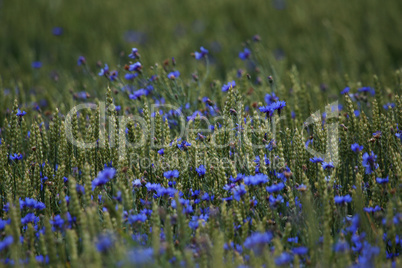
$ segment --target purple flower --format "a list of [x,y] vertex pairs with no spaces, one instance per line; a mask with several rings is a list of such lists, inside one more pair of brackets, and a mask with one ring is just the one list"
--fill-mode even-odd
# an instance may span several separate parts
[[164,177],[168,179],[177,178],[179,177],[179,171],[177,170],[174,170],[170,171],[164,172]]
[[341,92],[341,94],[345,94],[349,93],[350,89],[350,87],[345,87]]
[[276,198],[272,195],[270,195],[268,199],[270,204],[273,206],[275,206],[280,203],[283,203],[284,201],[283,197],[280,195],[279,194]]
[[170,72],[167,76],[169,79],[173,80],[179,77],[180,76],[180,72],[178,71],[172,71],[174,72]]
[[365,173],[367,174],[371,174],[373,171],[374,170],[378,168],[380,166],[376,163],[377,159],[377,154],[376,156],[372,150],[370,155],[367,152],[363,154],[362,159],[362,165],[366,168]]
[[248,176],[244,178],[244,183],[249,186],[252,185],[260,185],[268,182],[268,176],[260,173],[253,176]]
[[293,260],[293,255],[287,252],[283,252],[282,254],[275,258],[275,264],[279,266],[286,265],[290,264]]
[[62,219],[60,215],[56,215],[53,220],[50,220],[50,224],[52,225],[52,231],[58,230],[62,230],[63,228],[64,223],[64,219],[63,218]]
[[203,47],[200,47],[200,52],[197,52],[197,51],[194,53],[195,59],[199,60],[204,57],[208,54],[208,50]]
[[246,194],[247,190],[246,192],[244,185],[242,184],[239,185],[234,187],[232,190],[234,197],[235,200],[240,201],[241,197]]
[[100,72],[98,74],[99,76],[103,76],[109,74],[109,68],[107,64],[105,64],[104,68],[101,68]]
[[142,96],[147,94],[147,91],[144,89],[140,89],[136,91],[129,95],[129,98],[132,99],[138,99]]
[[363,145],[360,145],[356,143],[355,143],[351,145],[351,148],[353,152],[358,153],[362,151],[363,149]]
[[33,67],[31,68],[38,69],[42,67],[42,63],[39,61],[35,61],[33,62],[32,62],[31,66]]
[[138,188],[142,186],[141,181],[140,179],[135,179],[133,182],[133,187],[137,187]]
[[326,163],[328,162],[322,162],[322,167],[324,170],[334,168],[334,166],[332,162]]
[[277,192],[282,190],[285,186],[283,182],[280,182],[280,183],[272,185],[273,186],[267,186],[266,189],[268,193],[272,193]]
[[189,223],[189,227],[194,230],[195,230],[199,227],[198,216],[192,216],[192,218],[190,222]]
[[310,161],[313,163],[322,163],[324,160],[320,157],[312,157],[314,158],[310,158]]
[[126,80],[132,80],[138,76],[139,75],[136,71],[136,73],[128,73],[124,75],[126,76],[124,76]]
[[297,248],[293,248],[292,251],[295,254],[300,255],[304,255],[308,253],[308,248],[306,247],[295,247]]
[[53,35],[58,36],[62,35],[63,33],[63,28],[61,27],[53,27],[52,32]]
[[343,253],[349,251],[350,247],[348,243],[345,241],[339,241],[339,242],[335,244],[334,249],[335,252],[341,252]]
[[15,153],[14,154],[9,156],[9,159],[14,161],[21,160],[22,160],[23,156],[22,155],[18,153],[19,154]]
[[142,66],[140,62],[136,62],[136,63],[129,65],[129,66],[128,70],[131,71],[137,71],[137,72],[141,70],[142,68]]
[[375,95],[375,91],[374,88],[370,87],[361,87],[363,88],[359,88],[358,91],[359,92],[367,92],[371,94],[373,96]]
[[80,55],[77,61],[77,65],[79,66],[84,65],[86,64],[86,60],[85,57],[81,56]]
[[251,51],[247,48],[243,48],[245,49],[241,52],[239,52],[239,57],[240,59],[245,60],[249,58],[251,54]]
[[39,222],[39,217],[37,217],[33,214],[35,213],[28,213],[25,217],[21,218],[21,222],[24,226],[25,225],[29,223],[32,223],[37,224],[35,223]]
[[113,168],[105,168],[103,171],[99,172],[98,177],[93,180],[92,183],[92,189],[93,191],[96,187],[104,185],[111,179],[115,176],[116,172],[117,171]]
[[236,84],[234,80],[232,82],[228,82],[228,83],[223,85],[221,89],[222,89],[222,92],[227,92],[232,86],[232,88],[236,87]]
[[264,246],[271,242],[273,236],[271,232],[266,232],[262,233],[258,232],[256,232],[247,237],[243,244],[245,248],[254,250],[254,251],[258,253],[261,252]]
[[364,211],[369,213],[373,213],[379,211],[381,211],[381,207],[379,207],[378,205],[374,207],[367,207],[363,208]]
[[112,81],[116,81],[118,76],[118,71],[114,70],[113,72],[112,70],[110,77],[108,78]]
[[270,104],[274,103],[280,99],[275,95],[274,91],[270,96],[270,94],[266,94],[264,98],[264,99],[267,104],[268,105],[272,105]]
[[196,167],[196,171],[200,177],[204,176],[206,174],[206,170],[204,166],[205,165],[200,165],[197,169]]
[[147,218],[146,214],[141,213],[141,214],[134,215],[130,215],[128,218],[128,222],[131,224],[133,224],[139,222],[144,222],[148,219]]
[[132,50],[130,54],[127,56],[132,59],[137,59],[135,58],[139,57],[138,50],[137,48],[132,48]]
[[25,111],[20,111],[22,110],[18,109],[16,115],[20,117],[24,116],[26,113]]
[[385,184],[389,182],[389,176],[385,177],[387,178],[376,178],[376,182],[379,184]]
[[114,239],[110,236],[112,235],[101,235],[98,240],[96,247],[98,251],[103,253],[107,252],[110,248],[114,246]]
[[335,196],[334,199],[335,204],[339,204],[342,205],[346,203],[350,203],[352,200],[352,198],[349,194],[345,196]]
[[14,240],[12,236],[6,236],[0,243],[0,252],[7,248],[8,247],[14,242]]

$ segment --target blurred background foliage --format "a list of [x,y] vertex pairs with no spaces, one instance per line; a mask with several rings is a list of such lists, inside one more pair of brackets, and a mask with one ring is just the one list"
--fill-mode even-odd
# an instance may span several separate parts
[[[150,64],[172,57],[189,71],[195,68],[194,60],[188,55],[203,45],[210,50],[213,64],[222,77],[228,69],[241,66],[241,61],[236,57],[241,48],[241,43],[256,34],[260,35],[265,49],[289,66],[295,64],[300,70],[301,74],[310,75],[321,72],[324,68],[329,73],[348,74],[353,77],[367,71],[381,74],[399,67],[402,60],[402,27],[398,27],[402,10],[402,1],[354,0],[356,1],[335,0],[259,0],[245,1],[235,0],[141,1],[116,0],[108,1],[71,0],[67,1],[57,0],[22,0],[18,1],[2,0],[0,11],[0,72],[3,77],[21,80],[29,79],[23,76],[32,72],[31,62],[40,60],[46,70],[74,70],[78,56],[86,56],[88,64],[94,68],[98,59],[111,65],[121,62],[121,52],[128,53],[132,47],[137,47],[141,50],[142,60]],[[63,31],[59,37],[52,34],[53,27],[62,27]]]

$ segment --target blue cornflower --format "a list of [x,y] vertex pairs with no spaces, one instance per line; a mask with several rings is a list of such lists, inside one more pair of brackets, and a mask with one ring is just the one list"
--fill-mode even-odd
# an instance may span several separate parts
[[133,182],[133,187],[137,187],[138,188],[142,186],[141,181],[140,179],[135,179]]
[[197,52],[197,51],[194,53],[195,59],[199,60],[204,57],[208,54],[208,50],[203,47],[200,47],[200,52]]
[[352,200],[352,198],[349,194],[345,196],[335,196],[334,199],[335,204],[340,204],[342,205],[346,203],[350,203]]
[[385,177],[387,178],[376,178],[376,182],[380,184],[385,184],[389,182],[389,176]]
[[148,248],[144,249],[137,249],[131,250],[128,254],[128,258],[130,262],[131,263],[135,266],[136,265],[140,266],[145,264],[150,263],[154,261],[153,254],[153,249],[151,248]]
[[351,145],[351,148],[353,152],[358,153],[362,151],[363,149],[363,145],[360,145],[356,143],[355,143]]
[[179,171],[177,170],[174,170],[170,171],[164,172],[164,177],[168,179],[177,178],[179,177]]
[[357,230],[359,226],[360,221],[359,216],[359,214],[357,214],[353,216],[350,221],[351,223],[351,225],[350,226],[346,228],[346,232],[347,231],[353,234],[356,233]]
[[58,230],[62,230],[64,224],[64,220],[60,215],[56,215],[53,220],[50,220],[50,224],[52,225],[52,231]]
[[264,99],[267,104],[268,105],[272,105],[270,104],[274,103],[280,99],[275,95],[274,91],[270,96],[270,94],[266,94],[264,98]]
[[8,247],[14,242],[14,240],[12,236],[6,236],[0,243],[0,252],[7,248]]
[[77,61],[77,65],[79,66],[84,65],[86,64],[86,60],[85,57],[81,56],[80,55]]
[[22,155],[18,153],[19,154],[15,153],[14,154],[9,156],[9,159],[14,161],[21,160],[22,160],[23,156]]
[[155,191],[155,192],[160,188],[158,187],[162,187],[159,184],[147,182],[145,186],[147,189],[147,191]]
[[240,201],[241,197],[246,194],[247,191],[246,190],[243,184],[241,184],[239,185],[234,187],[232,190],[234,197],[235,200]]
[[402,141],[402,131],[400,130],[399,129],[395,135],[396,137],[400,139],[401,143]]
[[111,247],[113,247],[115,241],[114,240],[111,236],[112,235],[101,235],[98,239],[98,241],[96,245],[96,247],[98,251],[103,253],[108,251]]
[[132,80],[138,76],[139,75],[136,71],[136,73],[129,73],[125,74],[124,78],[127,80]]
[[248,249],[251,249],[257,252],[257,253],[261,252],[264,246],[271,242],[273,236],[271,232],[266,232],[262,233],[258,232],[255,232],[245,239],[243,246]]
[[141,213],[141,214],[134,215],[130,215],[128,218],[128,222],[131,224],[133,224],[139,222],[144,222],[148,219],[147,218],[146,214]]
[[374,207],[367,207],[363,208],[364,211],[369,213],[373,213],[379,211],[381,211],[381,207],[379,207],[378,205]]
[[99,76],[103,76],[109,74],[109,68],[107,64],[105,64],[104,68],[101,68],[100,72],[98,74]]
[[275,264],[279,266],[286,265],[290,264],[293,260],[293,255],[287,252],[283,252],[282,254],[275,258]]
[[341,252],[343,253],[349,251],[350,247],[348,243],[345,241],[339,241],[339,242],[335,244],[334,249],[335,252]]
[[361,87],[363,88],[359,88],[358,91],[359,92],[367,92],[371,94],[373,96],[375,95],[375,91],[374,88],[370,87]]
[[92,189],[93,191],[96,187],[104,185],[111,179],[115,176],[116,172],[117,171],[113,168],[105,168],[103,171],[99,172],[98,177],[93,180],[92,183]]
[[345,87],[341,92],[341,94],[345,94],[349,93],[350,89],[350,87]]
[[52,34],[56,36],[59,36],[63,34],[63,28],[61,27],[53,27],[52,30]]
[[244,178],[244,183],[249,186],[250,185],[260,185],[268,182],[268,176],[260,173],[253,176],[248,176]]
[[391,108],[395,108],[395,103],[388,103],[384,105],[383,104],[383,108],[386,110],[390,109],[389,108],[393,109]]
[[297,245],[299,238],[297,236],[295,237],[290,237],[286,240],[290,243],[296,243]]
[[189,227],[194,230],[195,230],[199,227],[198,216],[192,216],[192,218],[189,223]]
[[173,80],[179,77],[180,76],[180,72],[178,71],[172,71],[174,72],[170,72],[167,76],[169,79]]
[[11,220],[10,219],[8,220],[4,220],[0,219],[0,231],[4,230],[6,226],[6,225],[10,224]]
[[129,95],[129,98],[132,99],[139,99],[141,96],[146,95],[147,95],[148,92],[144,89],[140,89],[136,91]]
[[359,117],[360,115],[360,111],[358,110],[354,110],[354,113],[355,117]]
[[33,67],[31,68],[38,69],[42,67],[42,63],[39,61],[35,61],[33,62],[32,62],[31,66]]
[[274,113],[274,111],[271,105],[267,105],[269,106],[263,106],[259,107],[260,112],[265,113],[268,115],[266,116],[272,117]]
[[48,264],[49,262],[49,258],[46,254],[45,258],[43,255],[37,255],[39,256],[35,256],[35,260],[39,263]]
[[281,182],[277,184],[273,184],[272,186],[267,186],[266,189],[268,193],[272,193],[277,192],[282,190],[285,186],[283,182]]
[[325,162],[322,162],[322,167],[324,170],[334,168],[335,167],[332,162],[327,162],[329,163]]
[[112,81],[116,81],[118,76],[118,71],[115,70],[111,72],[109,79]]
[[27,113],[24,111],[20,111],[22,110],[18,109],[16,115],[17,116],[21,117],[25,115]]
[[140,62],[136,62],[136,63],[129,65],[128,70],[131,71],[135,71],[139,72],[142,68],[142,66]]
[[243,48],[245,49],[241,52],[239,52],[239,57],[240,59],[245,60],[249,58],[251,54],[251,51],[247,48]]
[[303,247],[297,247],[292,249],[292,252],[295,254],[300,255],[304,255],[308,253],[308,248],[306,247],[301,246]]
[[366,169],[365,172],[367,174],[371,174],[373,171],[374,170],[378,168],[379,166],[376,162],[377,158],[377,154],[376,156],[372,150],[370,155],[367,152],[363,154],[362,159],[362,164],[365,168]]
[[243,181],[243,180],[245,177],[245,175],[240,173],[238,173],[236,178],[233,178],[232,175],[229,179],[231,182],[236,183],[242,181]]
[[283,197],[280,195],[279,194],[276,198],[272,195],[270,195],[268,201],[269,199],[269,203],[273,206],[275,206],[280,203],[283,203],[284,201]]
[[197,169],[196,167],[196,171],[200,177],[204,176],[206,174],[206,170],[204,166],[205,165],[200,165]]
[[158,151],[159,156],[160,155],[164,155],[164,148],[163,148],[159,150]]
[[228,82],[228,83],[223,85],[221,89],[222,89],[222,92],[227,92],[232,86],[232,88],[236,87],[236,84],[234,80],[232,82]]
[[270,105],[273,110],[278,110],[279,114],[281,110],[286,106],[286,102],[284,101],[277,101],[275,102]]
[[135,58],[139,57],[138,50],[137,48],[132,48],[132,50],[130,54],[127,56],[132,59],[137,59]]
[[325,161],[320,157],[312,157],[314,158],[310,158],[310,162],[315,163],[321,163]]
[[37,224],[35,223],[39,222],[39,217],[36,217],[34,213],[28,213],[25,217],[21,218],[21,222],[24,226],[25,225],[29,223],[32,223]]

